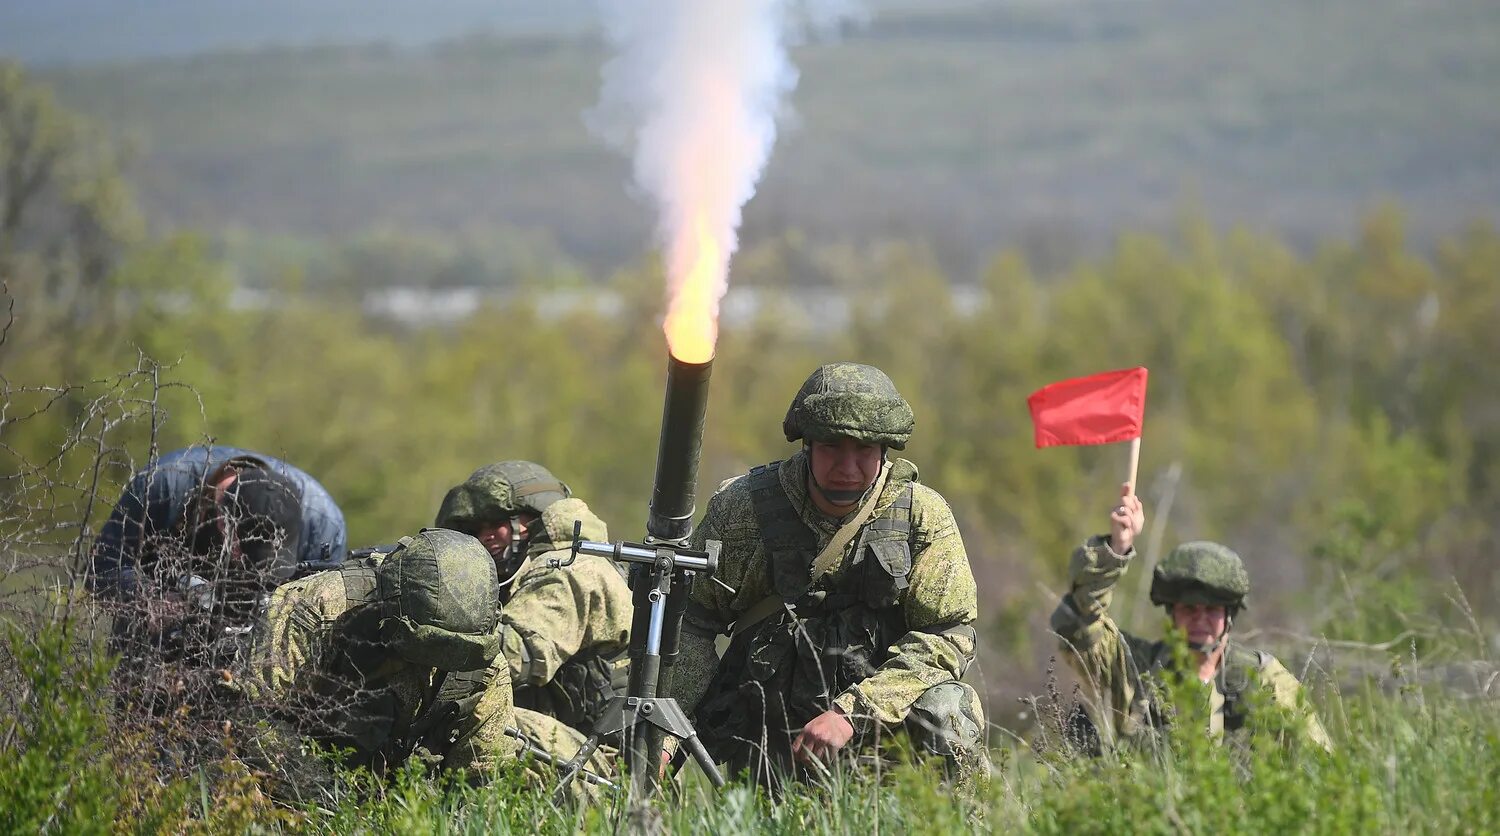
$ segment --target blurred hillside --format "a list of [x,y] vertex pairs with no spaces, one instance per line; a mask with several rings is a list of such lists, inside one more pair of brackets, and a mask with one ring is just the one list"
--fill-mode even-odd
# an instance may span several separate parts
[[[434,0],[419,3],[408,0],[256,0],[252,4],[230,0],[157,0],[129,3],[112,0],[50,0],[0,4],[0,53],[30,64],[80,64],[189,55],[218,50],[246,50],[272,45],[284,46],[323,43],[382,42],[398,45],[420,45],[477,31],[505,34],[578,33],[597,26],[599,0]],[[912,7],[957,7],[1014,2],[1018,0],[858,0],[861,8],[879,12]]]
[[[1004,246],[1019,246],[1038,264],[1055,267],[1100,248],[1120,227],[1166,230],[1186,204],[1220,223],[1242,223],[1279,234],[1300,248],[1324,236],[1350,234],[1350,219],[1387,197],[1412,209],[1411,234],[1418,244],[1500,204],[1500,112],[1492,103],[1500,82],[1500,6],[1486,0],[1255,0],[1080,0],[1054,3],[991,3],[881,10],[870,26],[798,50],[797,117],[773,154],[763,188],[747,209],[748,242],[793,235],[828,245],[920,238],[965,282]],[[311,280],[372,284],[505,284],[538,263],[574,263],[588,277],[635,258],[649,247],[650,213],[627,192],[628,164],[586,131],[581,115],[595,99],[602,49],[581,36],[490,34],[418,45],[286,47],[55,69],[40,73],[64,101],[133,141],[139,157],[131,171],[156,227],[190,225],[225,241],[228,258],[256,283],[278,278],[291,266]]]

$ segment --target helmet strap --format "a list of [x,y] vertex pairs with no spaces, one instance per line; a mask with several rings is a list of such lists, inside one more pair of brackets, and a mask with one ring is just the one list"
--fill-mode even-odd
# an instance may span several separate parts
[[[1204,643],[1186,642],[1188,648],[1198,653],[1211,654],[1225,644],[1231,631],[1235,612],[1233,607],[1227,607],[1226,612],[1226,620],[1225,629],[1218,638],[1210,642]],[[1162,606],[1169,620],[1173,620],[1173,605],[1169,603]]]
[[[825,488],[818,483],[810,465],[812,456],[811,443],[804,438],[803,449],[809,460],[808,480],[810,487],[830,502],[836,505],[846,505],[857,506],[865,500],[878,482],[878,478],[861,491],[835,490]],[[881,445],[881,469],[887,462],[887,446]]]

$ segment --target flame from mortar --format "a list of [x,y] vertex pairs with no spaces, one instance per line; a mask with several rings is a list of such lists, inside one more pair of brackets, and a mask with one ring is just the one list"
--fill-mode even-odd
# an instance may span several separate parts
[[603,0],[601,6],[613,55],[605,67],[600,103],[590,116],[591,125],[613,143],[632,154],[634,180],[658,209],[657,229],[668,275],[668,314],[664,325],[672,355],[685,362],[706,363],[714,354],[720,301],[727,289],[729,261],[737,247],[743,207],[754,192],[774,142],[783,99],[798,79],[787,53],[787,41],[807,29],[820,29],[841,23],[854,8],[848,0]]

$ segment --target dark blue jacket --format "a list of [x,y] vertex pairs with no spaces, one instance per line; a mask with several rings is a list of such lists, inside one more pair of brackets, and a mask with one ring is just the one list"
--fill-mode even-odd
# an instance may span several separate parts
[[152,542],[162,536],[188,536],[178,527],[208,477],[222,463],[237,456],[253,456],[266,462],[277,472],[291,479],[301,490],[303,526],[298,558],[302,562],[338,563],[347,553],[347,529],[343,514],[325,488],[305,472],[276,458],[239,448],[224,446],[196,446],[165,453],[135,474],[97,538],[91,556],[90,588],[107,595],[130,595],[143,575],[150,575],[154,558]]

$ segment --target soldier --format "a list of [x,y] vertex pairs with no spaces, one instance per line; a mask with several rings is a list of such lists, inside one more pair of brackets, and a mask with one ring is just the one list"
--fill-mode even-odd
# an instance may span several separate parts
[[[280,779],[273,791],[287,799],[307,799],[333,780],[328,764],[308,752],[300,739],[310,739],[326,749],[348,751],[349,765],[367,767],[380,774],[416,758],[437,770],[467,769],[476,779],[517,757],[521,738],[528,740],[527,749],[564,761],[575,754],[583,738],[550,718],[514,707],[508,665],[502,649],[498,575],[489,552],[471,536],[443,529],[425,529],[416,536],[404,538],[387,554],[378,552],[280,587],[256,632],[240,690],[260,716],[258,723],[244,739],[241,756]],[[609,767],[600,757],[590,763],[596,775]]]
[[632,614],[631,594],[615,564],[602,557],[582,555],[568,566],[552,567],[568,560],[576,522],[580,523],[584,540],[607,541],[607,527],[570,489],[539,464],[523,461],[507,461],[485,466],[448,492],[437,515],[436,525],[475,535],[494,558],[501,581],[498,600],[502,607],[502,643],[517,706],[551,715],[570,727],[587,732],[622,682]]
[[220,653],[233,655],[238,637],[248,632],[274,587],[288,578],[338,564],[344,557],[348,542],[343,515],[325,489],[308,474],[277,459],[238,448],[222,446],[198,446],[165,453],[135,475],[100,532],[89,557],[88,587],[117,611],[112,648],[129,662],[120,670],[130,678],[154,678],[161,662],[199,664]]
[[348,544],[344,516],[327,491],[307,473],[275,458],[234,447],[216,446],[189,447],[164,454],[135,474],[98,536],[91,554],[90,587],[99,593],[125,597],[147,582],[178,582],[174,572],[182,567],[173,558],[186,555],[191,562],[221,565],[222,558],[242,556],[247,564],[261,566],[278,581],[287,579],[304,563],[315,569],[342,560]]
[[[838,362],[814,370],[791,403],[782,428],[788,441],[802,441],[802,449],[784,461],[759,466],[719,487],[693,540],[697,548],[711,538],[723,542],[718,578],[729,586],[697,582],[686,612],[673,691],[685,710],[696,710],[696,727],[715,758],[775,788],[788,774],[808,775],[842,751],[858,751],[876,743],[882,727],[903,728],[922,753],[940,755],[967,780],[980,761],[983,718],[977,693],[960,679],[975,657],[976,586],[951,509],[937,492],[918,482],[917,466],[903,459],[889,460],[886,451],[903,449],[913,430],[913,412],[885,373],[871,366]],[[715,636],[733,636],[721,662],[715,653]]]
[[[1086,719],[1103,744],[1134,737],[1164,724],[1159,674],[1172,664],[1172,648],[1167,641],[1148,641],[1120,630],[1108,613],[1114,587],[1134,556],[1133,540],[1144,526],[1144,507],[1127,484],[1110,516],[1111,534],[1091,537],[1073,553],[1070,567],[1071,585],[1050,619],[1072,666],[1097,689],[1099,698]],[[1228,639],[1233,621],[1245,604],[1250,582],[1240,557],[1227,547],[1213,542],[1187,542],[1172,550],[1154,570],[1149,600],[1165,609],[1174,629],[1180,632],[1187,643],[1198,680],[1209,686],[1209,730],[1217,739],[1244,727],[1254,704],[1251,689],[1261,689],[1273,702],[1298,714],[1303,735],[1326,751],[1332,744],[1316,716],[1304,705],[1301,683],[1271,654],[1244,648]]]

